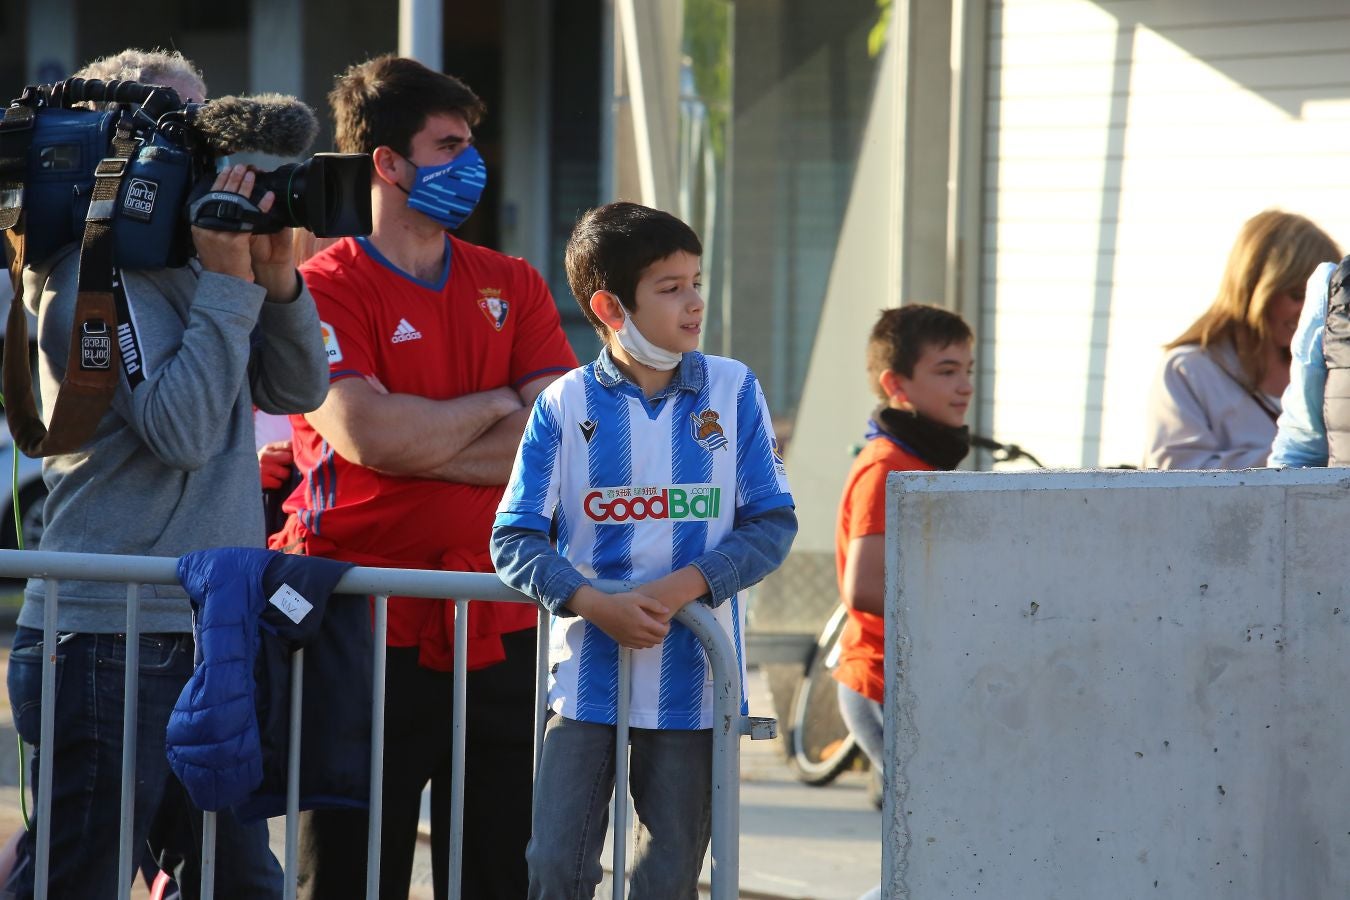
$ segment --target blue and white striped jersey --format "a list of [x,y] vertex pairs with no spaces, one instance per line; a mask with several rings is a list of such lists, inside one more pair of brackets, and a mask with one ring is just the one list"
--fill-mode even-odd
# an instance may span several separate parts
[[[596,361],[550,384],[535,404],[496,523],[546,532],[556,522],[558,552],[586,577],[641,584],[662,577],[714,549],[731,532],[738,518],[793,504],[762,391],[752,371],[735,360],[687,353],[680,371],[692,373],[686,388],[653,403],[631,383],[607,377]],[[705,654],[694,634],[674,621],[663,645],[634,652],[629,725],[646,728],[687,729],[711,727],[711,677]],[[550,705],[557,713],[577,720],[614,724],[617,704],[617,643],[580,617],[553,617],[550,638]],[[744,680],[744,597],[739,594],[713,609],[735,646]]]

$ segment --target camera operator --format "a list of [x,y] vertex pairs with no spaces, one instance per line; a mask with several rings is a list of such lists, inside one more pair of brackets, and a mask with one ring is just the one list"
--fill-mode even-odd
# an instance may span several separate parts
[[[318,408],[327,393],[326,361],[315,305],[292,263],[291,232],[257,236],[192,228],[197,257],[181,268],[121,272],[135,336],[110,407],[89,443],[76,452],[46,458],[43,475],[50,492],[45,511],[43,550],[174,556],[196,549],[236,545],[263,546],[264,532],[252,417],[253,406],[274,413],[300,413]],[[118,849],[126,590],[120,583],[60,582],[55,745],[37,747],[33,766],[52,765],[50,896],[115,897]],[[144,586],[140,588],[140,666],[133,848],[144,847],[157,811],[185,803],[185,792],[169,771],[164,748],[167,718],[194,665],[189,601],[178,587]],[[41,388],[49,406],[65,373],[76,302],[79,254],[69,247],[42,270],[25,272],[27,302],[37,305]],[[280,897],[281,871],[270,851],[265,821],[245,826],[223,811],[218,818],[216,895],[231,898]],[[9,667],[9,690],[17,731],[34,745],[39,732],[44,584],[34,579],[27,587]],[[80,76],[168,84],[184,98],[205,99],[201,75],[178,54],[129,51],[87,66]],[[5,887],[20,899],[33,896],[36,830],[31,828],[21,839],[18,866]],[[185,897],[197,896],[199,833],[176,835],[173,850],[188,857],[177,879]],[[243,166],[229,166],[218,174],[213,189],[250,195],[256,176]],[[202,817],[194,810],[187,824],[199,830]]]

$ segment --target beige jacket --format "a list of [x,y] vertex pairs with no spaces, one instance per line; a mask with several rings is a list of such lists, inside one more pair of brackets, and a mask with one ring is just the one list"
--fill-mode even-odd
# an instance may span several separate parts
[[[1195,345],[1186,345],[1168,351],[1154,380],[1148,402],[1143,467],[1167,469],[1239,469],[1265,466],[1276,431],[1275,422],[1259,402],[1230,373],[1242,372],[1234,351],[1227,345],[1206,351]],[[1278,397],[1265,397],[1272,410],[1278,412],[1281,403]]]

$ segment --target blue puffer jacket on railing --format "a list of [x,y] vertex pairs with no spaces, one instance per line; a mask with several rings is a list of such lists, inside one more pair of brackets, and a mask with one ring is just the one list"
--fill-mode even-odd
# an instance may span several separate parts
[[178,578],[192,600],[197,667],[171,712],[166,735],[169,764],[199,808],[213,811],[232,807],[243,821],[284,813],[285,802],[292,652],[306,647],[303,685],[302,736],[305,761],[301,779],[302,807],[365,807],[368,801],[372,645],[367,598],[329,594],[351,563],[244,548],[226,548],[185,554],[178,562]]

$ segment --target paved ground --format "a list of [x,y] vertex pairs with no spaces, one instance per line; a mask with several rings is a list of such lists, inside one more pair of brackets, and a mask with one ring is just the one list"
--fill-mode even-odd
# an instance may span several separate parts
[[[791,900],[855,900],[880,880],[880,816],[868,798],[868,774],[850,771],[829,787],[815,788],[798,783],[786,763],[781,737],[772,741],[742,741],[741,830],[740,855],[742,897]],[[754,669],[750,673],[750,702],[752,714],[770,714],[772,708],[764,681]],[[419,881],[430,884],[430,856],[423,852]],[[602,900],[611,897],[605,884],[596,896]],[[612,848],[607,844],[604,857],[607,872]],[[705,863],[703,878],[706,887],[711,867]]]
[[824,900],[854,900],[879,881],[881,856],[880,835],[881,819],[868,798],[866,773],[848,773],[828,788],[811,788],[796,781],[787,767],[780,747],[748,742],[743,746],[741,812],[741,884],[744,895],[752,890],[775,896]]
[[[880,879],[880,818],[867,797],[867,774],[851,771],[830,787],[814,788],[797,783],[785,762],[780,740],[742,743],[741,836],[741,897],[792,900],[854,900]],[[0,689],[0,843],[22,825],[16,781],[16,747],[6,692]],[[430,846],[425,840],[419,848],[411,900],[430,900]],[[766,688],[757,671],[751,671],[751,712],[766,714],[771,709]],[[279,819],[272,822],[273,846],[279,859],[284,859],[284,822]],[[8,640],[0,639],[0,676],[7,658]],[[132,897],[145,898],[144,889],[138,889]],[[610,897],[606,885],[598,897]]]

